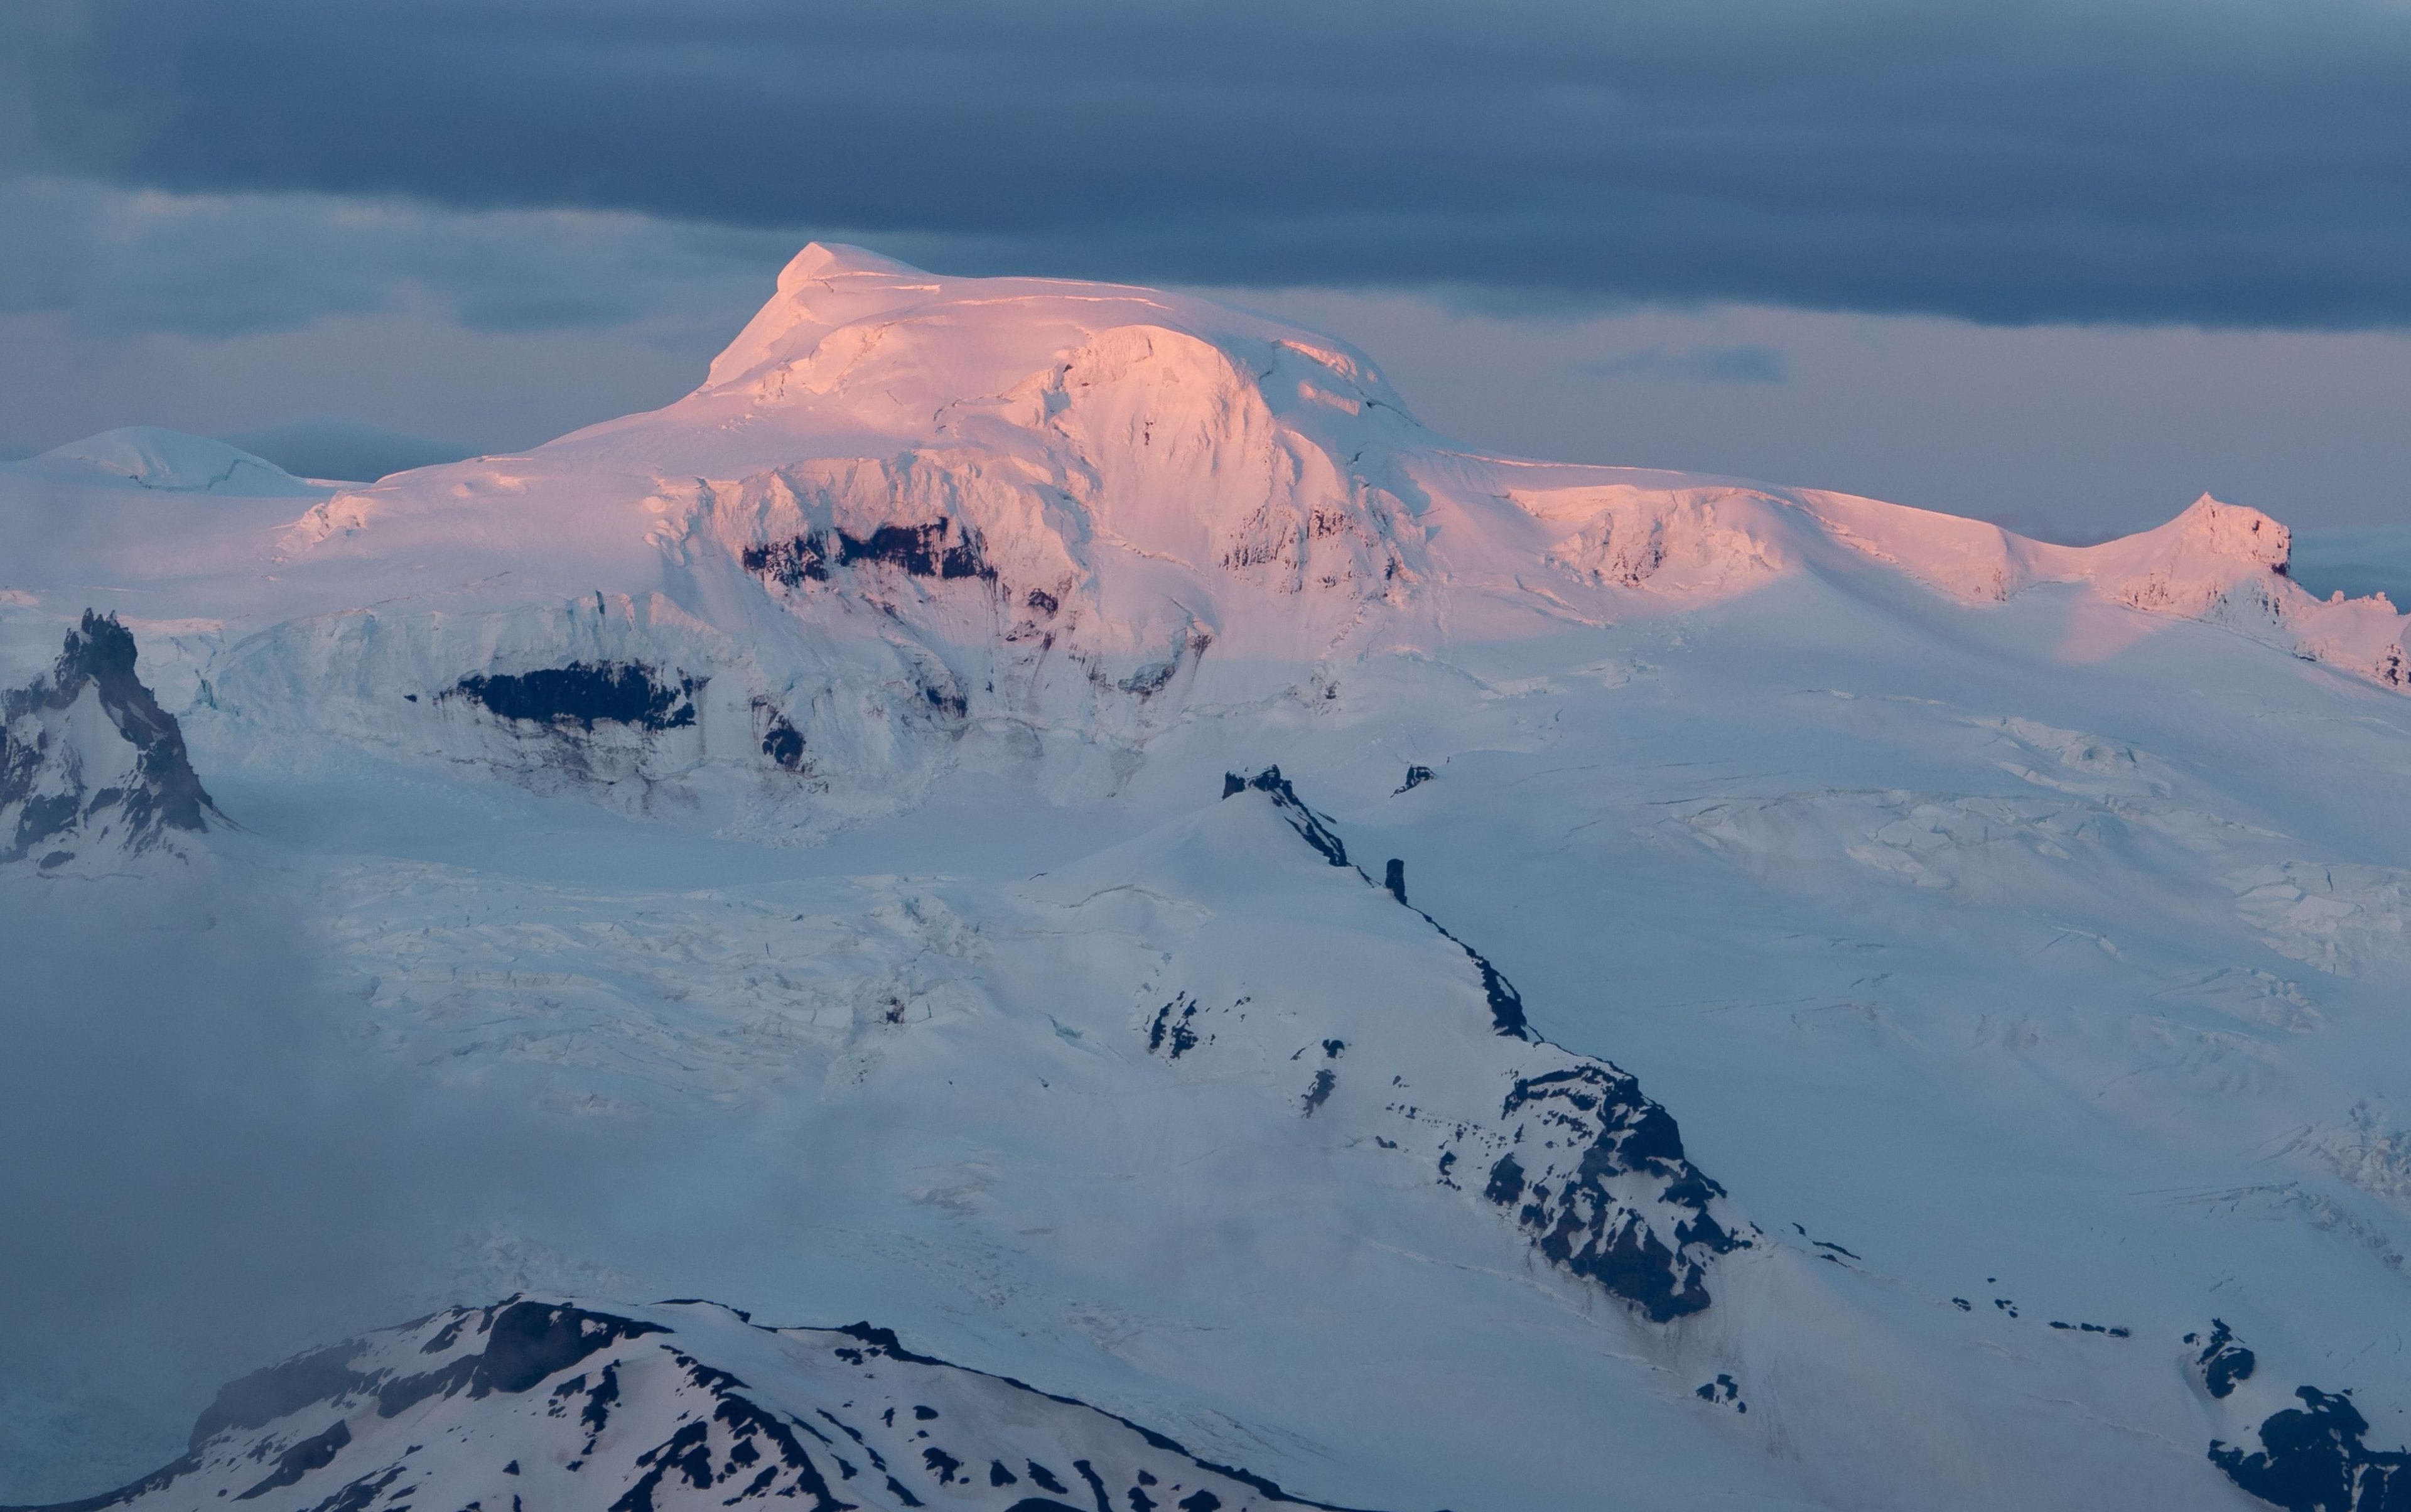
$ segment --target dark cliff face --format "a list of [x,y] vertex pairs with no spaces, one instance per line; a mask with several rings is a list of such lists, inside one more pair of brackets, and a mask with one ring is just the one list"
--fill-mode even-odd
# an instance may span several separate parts
[[472,675],[462,678],[445,697],[462,697],[483,706],[499,718],[565,729],[572,726],[591,735],[598,722],[622,725],[650,732],[693,727],[696,719],[694,697],[707,680],[665,673],[643,664],[575,662],[560,668],[540,668],[519,674]]
[[[137,676],[135,637],[114,618],[87,610],[79,627],[69,632],[51,675],[0,697],[0,863],[29,859],[49,870],[98,846],[131,855],[156,847],[173,831],[202,832],[215,810],[189,760],[181,728]],[[99,718],[79,716],[77,709],[88,699]]]
[[[749,546],[739,557],[746,570],[786,588],[830,580],[831,568],[882,563],[915,578],[994,581],[997,573],[984,557],[978,536],[967,527],[957,532],[954,521],[944,518],[922,524],[884,524],[860,538],[840,530],[822,531]],[[1032,601],[1045,597],[1052,613],[1053,595],[1034,593]]]

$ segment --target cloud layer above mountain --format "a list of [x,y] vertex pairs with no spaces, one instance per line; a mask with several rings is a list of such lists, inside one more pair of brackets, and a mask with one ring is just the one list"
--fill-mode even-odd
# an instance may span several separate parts
[[1452,286],[1488,301],[1739,301],[2020,323],[2058,320],[2333,328],[2401,324],[2411,312],[2411,273],[2399,254],[2410,224],[2411,10],[2361,0],[2112,0],[2107,4],[1711,1],[1694,6],[1372,4],[838,3],[801,8],[744,0],[670,6],[629,0],[358,0],[337,8],[298,0],[83,0],[15,20],[11,169],[183,191],[402,196],[458,208],[626,212],[712,226],[833,229],[942,266],[1243,286]]

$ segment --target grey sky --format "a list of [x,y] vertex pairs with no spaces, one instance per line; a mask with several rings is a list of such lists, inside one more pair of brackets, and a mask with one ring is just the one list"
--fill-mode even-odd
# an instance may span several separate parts
[[1699,0],[1678,7],[1623,0],[1176,1],[1135,7],[1106,0],[49,0],[37,37],[19,42],[33,120],[14,155],[27,168],[184,190],[402,194],[473,209],[575,206],[738,227],[812,225],[920,242],[949,267],[1264,286],[1454,285],[1513,299],[1714,299],[2005,320],[2131,319],[2353,327],[2408,316],[2411,15],[2375,0]]
[[1329,327],[1373,351],[1434,424],[1474,442],[1552,455],[1736,470],[2087,534],[2155,519],[2207,486],[2301,521],[2391,519],[2411,448],[2398,439],[2411,295],[2411,7],[2349,0],[1948,4],[1718,0],[1702,4],[1034,4],[578,0],[54,1],[1,15],[0,448],[28,449],[131,420],[244,434],[329,413],[480,449],[514,447],[684,390],[808,236],[836,236],[951,272],[1034,272],[1203,286]]

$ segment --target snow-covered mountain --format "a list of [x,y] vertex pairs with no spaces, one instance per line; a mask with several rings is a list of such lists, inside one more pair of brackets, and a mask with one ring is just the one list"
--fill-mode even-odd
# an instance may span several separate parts
[[68,631],[53,670],[27,687],[0,695],[0,863],[31,860],[45,873],[80,862],[87,868],[176,845],[180,836],[204,833],[215,810],[190,764],[179,726],[138,678],[135,639],[118,621],[87,611],[77,628]]
[[[61,639],[119,628],[239,829],[179,838],[309,940],[355,1064],[451,1108],[517,1108],[653,1152],[648,1192],[568,1210],[483,1198],[419,1234],[426,1291],[453,1303],[507,1291],[708,1296],[768,1315],[878,1315],[945,1357],[1080,1399],[1326,1502],[1387,1506],[2391,1506],[2411,1402],[2401,1326],[2411,1277],[2411,1145],[2400,1092],[2411,1045],[2411,821],[2389,786],[2411,764],[2404,620],[2383,598],[2322,600],[2292,580],[2284,525],[2205,497],[2156,531],[2087,549],[1812,489],[1477,455],[1425,431],[1362,353],[1285,324],[1162,291],[1034,279],[943,279],[847,248],[809,247],[693,395],[538,448],[341,488],[263,475],[154,435],[141,469],[95,444],[1,470],[0,686],[66,688]],[[0,864],[0,902],[159,883],[38,862]],[[507,1436],[473,1395],[446,1446]],[[105,731],[48,743],[93,768]],[[298,1344],[262,1318],[261,1357]]]
[[148,1476],[79,1506],[150,1509],[248,1502],[365,1511],[419,1505],[654,1509],[791,1505],[813,1512],[899,1512],[928,1506],[1019,1512],[1088,1512],[1088,1507],[1224,1512],[1325,1504],[1302,1502],[1247,1471],[1203,1462],[1162,1435],[1070,1400],[913,1352],[892,1332],[863,1322],[839,1329],[767,1328],[716,1305],[685,1301],[600,1313],[570,1301],[516,1298],[480,1308],[457,1308],[358,1340],[314,1350],[229,1383],[195,1422],[185,1454]]

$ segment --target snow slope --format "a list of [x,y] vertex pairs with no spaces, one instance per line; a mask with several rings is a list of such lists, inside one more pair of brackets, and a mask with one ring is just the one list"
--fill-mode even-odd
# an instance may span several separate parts
[[[852,249],[812,246],[691,396],[515,456],[421,469],[361,489],[172,491],[51,459],[2,466],[1,684],[30,683],[88,609],[117,612],[235,830],[207,837],[212,866],[301,921],[358,1063],[425,1096],[525,1108],[656,1151],[640,1196],[460,1210],[411,1237],[435,1301],[535,1290],[706,1296],[777,1315],[875,1314],[963,1362],[1081,1398],[1323,1501],[1398,1506],[2311,1506],[2330,1471],[2378,1507],[2411,1417],[2403,1340],[2411,1196],[2402,990],[2411,977],[2411,823],[2389,791],[2411,760],[2401,618],[2381,599],[2322,601],[2294,583],[2282,524],[2206,498],[2155,532],[2080,550],[1880,502],[1723,479],[1477,456],[1424,431],[1361,353],[1264,318],[1146,288],[931,276]],[[13,865],[0,894],[143,887]],[[76,1461],[69,1444],[38,1471],[91,1489],[149,1467]],[[409,1304],[362,1285],[364,1322]],[[260,1356],[296,1347],[262,1309]]]

